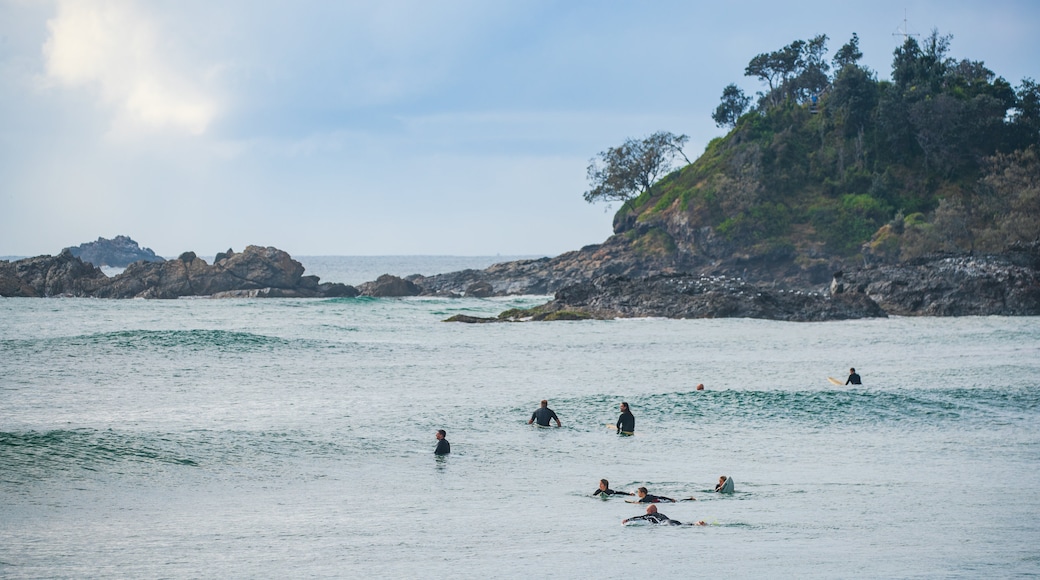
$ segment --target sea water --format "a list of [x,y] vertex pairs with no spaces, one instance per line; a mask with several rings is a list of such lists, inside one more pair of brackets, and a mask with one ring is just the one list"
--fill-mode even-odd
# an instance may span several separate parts
[[[485,316],[546,301],[547,297],[487,298],[179,300],[0,299],[0,578],[392,577],[397,578],[629,578],[634,577],[961,578],[1040,576],[1040,321],[1036,318],[904,318],[820,323],[791,323],[744,319],[668,320],[656,319],[471,325],[441,322],[454,314]],[[645,486],[654,494],[695,500],[658,506],[676,520],[709,522],[700,527],[622,526],[620,520],[645,512],[642,506],[591,497],[602,477],[617,491]],[[563,428],[536,429],[526,422],[543,397],[560,417]],[[620,437],[612,430],[621,400],[629,402],[636,417],[636,436]],[[444,428],[453,448],[450,457],[434,457],[435,430]],[[826,377],[844,378],[851,365],[863,376],[863,386],[833,386]],[[721,474],[733,477],[737,493],[725,497],[710,492]]]

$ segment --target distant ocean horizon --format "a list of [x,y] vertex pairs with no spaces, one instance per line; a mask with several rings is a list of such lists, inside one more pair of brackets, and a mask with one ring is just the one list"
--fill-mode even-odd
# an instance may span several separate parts
[[[336,282],[351,285],[356,285],[374,280],[384,273],[403,277],[415,274],[427,276],[470,269],[484,269],[494,264],[519,260],[541,258],[545,255],[531,254],[525,255],[464,256],[439,255],[338,256],[334,255],[316,256],[292,256],[304,266],[306,275],[317,275],[322,282]],[[102,267],[102,271],[110,278],[122,272],[125,268]],[[0,256],[0,260],[15,261],[24,259],[28,256]],[[198,256],[212,264],[215,256]],[[168,260],[177,256],[163,256]]]

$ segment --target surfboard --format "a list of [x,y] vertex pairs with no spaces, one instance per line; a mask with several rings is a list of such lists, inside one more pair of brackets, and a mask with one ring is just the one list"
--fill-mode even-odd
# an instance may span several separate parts
[[[606,423],[606,427],[609,429],[614,430],[616,431],[617,427],[616,424],[612,423]],[[629,436],[633,436],[635,432],[628,432],[622,431],[624,432],[620,432],[620,435]]]
[[827,377],[830,382],[835,385],[844,385],[844,382],[832,377]]

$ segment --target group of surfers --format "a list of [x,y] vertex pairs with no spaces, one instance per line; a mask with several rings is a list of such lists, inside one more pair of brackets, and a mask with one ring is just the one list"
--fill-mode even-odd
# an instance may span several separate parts
[[[608,497],[616,495],[638,496],[639,499],[627,503],[647,503],[646,514],[624,519],[622,523],[645,521],[655,524],[678,525],[708,525],[703,520],[690,524],[684,524],[659,512],[655,504],[663,502],[676,502],[676,500],[663,496],[649,494],[646,487],[639,487],[635,493],[611,490],[607,479],[601,479],[598,489],[592,495]],[[539,407],[532,414],[527,424],[536,424],[542,427],[550,427],[551,422],[555,422],[556,428],[563,425],[556,413],[548,407],[548,400],[542,400]],[[635,419],[627,402],[620,402],[621,413],[615,425],[618,435],[634,435]],[[446,438],[446,431],[441,429],[435,432],[437,443],[434,455],[450,455],[450,445]],[[718,493],[734,493],[733,479],[723,474],[719,479],[714,491]],[[696,501],[693,496],[678,501]],[[703,385],[697,385],[698,390],[703,390]]]
[[[639,500],[626,500],[627,503],[645,503],[649,504],[644,515],[627,518],[622,520],[622,524],[640,521],[646,521],[653,524],[678,525],[695,525],[700,526],[709,525],[703,520],[689,524],[684,524],[677,520],[672,519],[659,512],[655,504],[665,502],[675,503],[677,500],[668,497],[650,494],[646,487],[639,487],[635,493],[611,490],[607,479],[600,479],[599,487],[592,495],[597,496],[610,497],[615,495],[638,496]],[[732,478],[722,474],[714,490],[717,493],[734,493],[734,484]],[[697,501],[692,496],[677,501]]]
[[[641,521],[646,521],[653,524],[684,525],[682,522],[670,518],[664,514],[659,512],[655,504],[663,502],[676,502],[671,498],[649,494],[647,488],[639,487],[635,493],[611,490],[607,479],[600,479],[599,488],[592,495],[607,497],[617,495],[633,496],[638,495],[639,499],[628,503],[647,503],[646,514],[624,519],[622,523]],[[549,427],[551,422],[555,422],[557,428],[562,426],[560,419],[554,411],[548,407],[548,400],[542,400],[538,409],[533,412],[527,424],[536,424],[542,427]],[[617,433],[623,435],[634,435],[635,419],[627,402],[620,402],[620,415],[615,425]],[[733,493],[733,479],[723,474],[715,488],[716,493]],[[702,520],[695,523],[685,525],[708,525]],[[695,497],[688,497],[678,501],[695,501]],[[703,391],[703,385],[698,384],[697,389]]]

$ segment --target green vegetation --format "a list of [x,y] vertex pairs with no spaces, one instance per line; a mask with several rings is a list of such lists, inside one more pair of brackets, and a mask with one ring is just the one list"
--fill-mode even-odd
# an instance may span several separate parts
[[690,233],[708,227],[730,251],[761,256],[789,255],[798,261],[810,256],[847,258],[860,255],[886,260],[906,259],[932,251],[1000,251],[1006,244],[1040,238],[1040,86],[1026,78],[1016,88],[977,61],[951,59],[948,55],[951,37],[934,32],[920,42],[910,36],[894,53],[891,80],[878,80],[875,72],[858,64],[862,55],[855,35],[827,62],[827,37],[822,35],[753,57],[744,73],[764,83],[755,106],[735,85],[727,86],[713,117],[719,125],[733,127],[727,136],[710,142],[701,158],[657,181],[630,190],[615,220],[615,231],[629,236],[634,249],[660,254],[681,247],[694,254],[700,249]]

